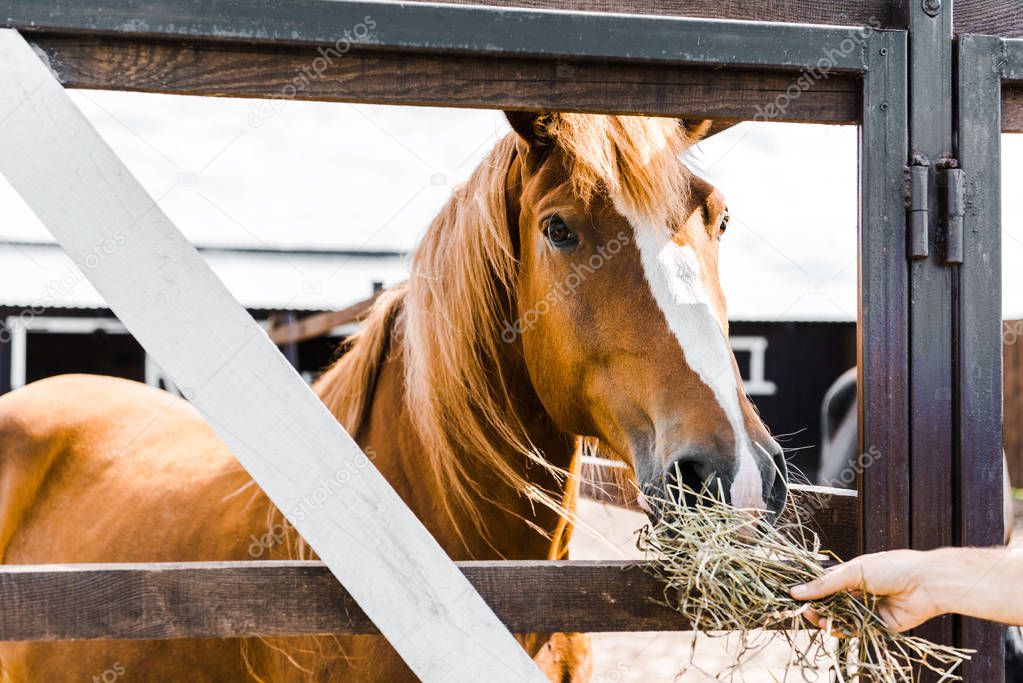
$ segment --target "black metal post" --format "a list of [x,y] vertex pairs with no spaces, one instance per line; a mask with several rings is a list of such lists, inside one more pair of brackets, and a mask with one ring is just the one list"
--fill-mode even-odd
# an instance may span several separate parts
[[8,330],[3,326],[3,322],[0,320],[0,396],[11,391],[11,358],[12,346],[8,334]]
[[[957,40],[958,76],[956,99],[957,159],[967,181],[968,194],[963,219],[963,262],[959,268],[955,295],[956,407],[957,513],[957,543],[966,546],[992,546],[1003,541],[1003,512],[1001,502],[1003,467],[1002,442],[1002,383],[1000,155],[1003,41],[995,37],[964,35]],[[966,618],[957,620],[958,644],[977,649],[977,654],[964,673],[966,681],[1004,681],[1004,630],[999,625]]]
[[[896,23],[909,29],[909,145],[912,160],[927,167],[926,249],[911,255],[909,285],[909,403],[910,546],[919,550],[951,545],[954,541],[955,502],[953,496],[953,409],[952,288],[954,268],[945,264],[941,217],[941,193],[938,186],[939,172],[952,156],[952,102],[953,80],[952,57],[952,0],[898,0],[894,5]],[[954,642],[953,618],[945,616],[920,627],[919,634],[945,644]]]
[[909,545],[909,456],[907,292],[906,223],[903,183],[908,141],[907,122],[907,44],[905,32],[877,32],[864,47],[869,67],[863,78],[862,117],[859,141],[859,280],[858,363],[860,432],[859,437],[859,489],[861,549],[865,553]]

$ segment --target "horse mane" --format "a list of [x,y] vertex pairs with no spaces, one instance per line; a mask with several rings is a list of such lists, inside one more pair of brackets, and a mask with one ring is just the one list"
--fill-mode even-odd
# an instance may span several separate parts
[[[353,435],[363,423],[378,369],[392,338],[390,332],[400,317],[403,329],[400,341],[405,365],[405,401],[437,482],[448,495],[441,503],[454,520],[456,511],[467,514],[477,528],[483,530],[478,501],[490,499],[474,473],[486,472],[516,491],[561,510],[560,494],[542,491],[526,478],[519,456],[561,478],[570,474],[552,465],[530,441],[519,403],[504,375],[510,354],[519,353],[501,340],[502,325],[515,311],[514,293],[518,266],[506,202],[508,174],[521,141],[514,132],[502,138],[465,183],[458,187],[432,222],[415,252],[408,283],[382,294],[346,353],[317,382],[317,392],[331,411]],[[679,157],[694,138],[678,120],[664,118],[547,113],[536,120],[537,136],[561,150],[574,191],[584,203],[602,193],[632,215],[681,215],[688,198],[688,172]]]
[[407,286],[403,283],[381,293],[370,309],[359,330],[345,341],[346,352],[326,370],[314,384],[314,390],[322,401],[345,429],[356,438],[365,419],[370,399],[373,395],[379,368],[386,356],[396,318],[403,309]]

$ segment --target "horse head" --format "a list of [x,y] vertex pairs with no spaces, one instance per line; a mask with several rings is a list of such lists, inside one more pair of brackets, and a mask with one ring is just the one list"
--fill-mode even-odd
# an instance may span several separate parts
[[[784,456],[747,397],[729,343],[725,298],[718,277],[718,249],[729,217],[723,195],[710,184],[691,174],[680,157],[707,127],[671,119],[598,115],[508,113],[513,132],[502,141],[431,226],[417,254],[410,281],[406,349],[412,417],[427,425],[446,420],[446,438],[477,454],[496,438],[530,454],[529,435],[518,435],[514,413],[521,407],[501,384],[509,358],[519,359],[542,409],[563,433],[594,438],[632,467],[642,492],[664,498],[680,484],[698,490],[709,483],[736,506],[779,513],[786,496]],[[467,403],[475,406],[476,422],[466,427],[449,417]],[[414,315],[424,309],[445,311],[443,315]]]
[[783,455],[743,390],[740,375],[728,341],[726,305],[718,274],[718,251],[729,217],[722,192],[690,173],[679,157],[704,126],[663,119],[558,115],[509,114],[519,139],[511,173],[509,211],[517,239],[518,273],[515,322],[502,333],[518,336],[533,385],[546,409],[562,430],[593,436],[632,465],[642,490],[664,494],[664,486],[678,475],[690,489],[719,481],[727,498],[736,506],[778,511],[785,496]]

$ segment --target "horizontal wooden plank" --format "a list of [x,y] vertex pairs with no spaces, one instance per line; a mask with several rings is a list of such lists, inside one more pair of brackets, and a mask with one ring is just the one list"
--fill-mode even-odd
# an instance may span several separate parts
[[648,64],[611,64],[580,61],[515,58],[492,59],[459,55],[428,55],[391,52],[353,52],[327,62],[313,49],[210,44],[184,44],[121,39],[91,38],[35,33],[27,37],[42,52],[65,87],[270,99],[263,105],[254,108],[249,118],[254,127],[281,113],[290,99],[456,107],[644,114],[718,119],[722,121],[761,120],[851,123],[858,121],[858,80],[835,73],[826,79],[805,81],[809,89],[801,90],[791,73],[697,67],[664,68]]
[[360,322],[368,314],[379,295],[375,293],[373,296],[340,310],[312,314],[301,319],[271,327],[268,331],[268,335],[273,343],[278,345],[291,344],[322,337],[330,333],[336,327]]
[[[91,565],[0,565],[0,640],[152,639],[378,633],[370,620],[321,562],[239,562]],[[458,562],[458,567],[512,632],[601,632],[683,630],[688,626],[676,613],[656,603],[664,593],[660,584],[644,570],[639,562]],[[856,538],[855,492],[820,487],[792,486],[792,499],[809,526],[819,531],[826,547],[847,558],[852,556]],[[603,502],[620,503],[635,508],[635,501],[605,498]],[[583,493],[596,498],[593,487],[583,487]],[[612,488],[603,486],[604,495],[615,495]]]
[[[7,565],[0,568],[0,640],[152,639],[378,633],[373,624],[323,564],[316,562],[240,562],[208,563],[100,565]],[[685,625],[677,613],[653,602],[662,592],[656,580],[643,570],[620,563],[568,562],[467,562],[458,566],[512,632],[681,630]]]
[[858,529],[857,494],[854,490],[804,485],[790,485],[789,520],[797,514],[802,523],[819,536],[822,548],[845,560],[851,559],[859,553]]
[[956,0],[953,15],[955,34],[972,34],[995,35],[1010,38],[1023,37],[1023,4],[1016,0]]
[[[321,562],[283,561],[279,562],[236,562],[56,565],[0,565],[0,641],[133,640],[379,633],[370,620]],[[688,622],[662,603],[663,586],[638,563],[574,561],[457,562],[462,572],[512,632],[607,632],[687,630]]]

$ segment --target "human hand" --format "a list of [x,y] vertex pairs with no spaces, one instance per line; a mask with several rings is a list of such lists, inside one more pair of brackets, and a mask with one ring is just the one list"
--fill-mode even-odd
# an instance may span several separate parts
[[[933,554],[908,550],[898,550],[862,556],[832,568],[823,576],[809,583],[793,587],[789,593],[797,600],[816,600],[841,591],[848,591],[858,595],[864,591],[881,597],[877,610],[887,626],[894,631],[906,631],[942,613],[939,602],[928,587],[930,575],[941,571],[941,564]],[[806,612],[807,618],[817,626],[823,626],[819,616],[811,609]]]

